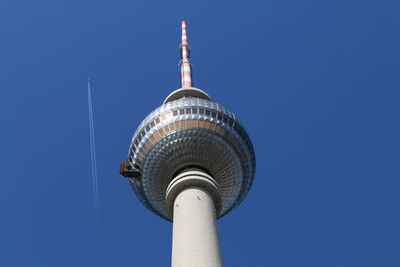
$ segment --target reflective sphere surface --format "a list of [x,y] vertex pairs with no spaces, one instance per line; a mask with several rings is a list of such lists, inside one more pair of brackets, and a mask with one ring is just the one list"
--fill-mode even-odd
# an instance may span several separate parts
[[129,158],[136,167],[142,171],[140,179],[130,179],[133,190],[144,205],[152,211],[165,219],[170,220],[166,211],[165,202],[166,189],[173,178],[182,170],[189,167],[200,167],[211,175],[216,181],[221,189],[222,207],[218,217],[224,216],[241,202],[249,191],[253,181],[255,172],[255,155],[251,141],[243,126],[234,114],[217,103],[205,99],[189,97],[184,97],[164,104],[150,113],[140,125],[133,136],[129,154]]

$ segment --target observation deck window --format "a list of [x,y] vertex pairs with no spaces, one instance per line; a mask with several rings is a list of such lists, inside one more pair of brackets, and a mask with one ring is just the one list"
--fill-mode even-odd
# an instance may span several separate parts
[[146,144],[146,152],[147,154],[148,148],[149,150],[152,144],[149,139],[148,141],[147,139]]
[[210,122],[210,126],[209,129],[213,131],[215,131],[215,125],[217,124]]

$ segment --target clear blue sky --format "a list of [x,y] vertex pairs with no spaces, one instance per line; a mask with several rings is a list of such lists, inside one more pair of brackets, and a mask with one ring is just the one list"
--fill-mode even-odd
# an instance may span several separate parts
[[[149,212],[136,198],[127,180],[118,175],[119,164],[127,155],[131,137],[144,116],[158,106],[171,91],[179,87],[178,51],[180,19],[186,19],[194,64],[194,85],[209,93],[215,101],[232,110],[244,123],[253,141],[258,161],[254,186],[241,206],[219,221],[219,225],[224,261],[227,267],[259,266],[288,267],[355,267],[400,267],[400,123],[400,78],[399,1],[322,1],[318,0],[224,1],[44,1],[2,0],[0,4],[0,157],[1,167],[0,190],[0,266],[117,266],[169,266],[172,225]],[[96,242],[90,158],[86,81],[88,76],[92,79],[93,103],[100,185],[100,210],[101,216],[100,253],[96,253]]]

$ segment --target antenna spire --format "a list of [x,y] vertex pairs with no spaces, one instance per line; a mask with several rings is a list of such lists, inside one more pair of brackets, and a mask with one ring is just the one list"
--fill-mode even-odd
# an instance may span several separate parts
[[189,55],[189,51],[190,49],[189,44],[187,40],[186,25],[186,21],[182,19],[181,25],[182,23],[182,41],[180,45],[181,55],[181,60],[179,63],[181,74],[181,78],[182,88],[187,87],[192,87],[191,69],[192,64]]

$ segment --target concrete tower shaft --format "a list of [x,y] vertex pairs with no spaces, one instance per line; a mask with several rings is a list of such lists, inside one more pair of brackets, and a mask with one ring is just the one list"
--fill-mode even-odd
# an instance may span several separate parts
[[217,228],[216,215],[219,211],[221,205],[220,190],[215,180],[205,172],[199,169],[186,169],[172,180],[166,192],[166,203],[167,209],[173,219],[172,267],[201,266],[223,267],[222,256]]

